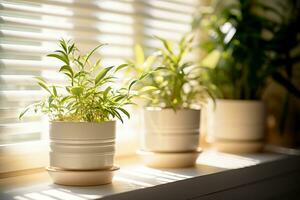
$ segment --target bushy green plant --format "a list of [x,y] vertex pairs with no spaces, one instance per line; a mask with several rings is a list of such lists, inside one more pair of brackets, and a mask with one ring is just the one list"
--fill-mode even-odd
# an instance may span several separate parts
[[271,40],[274,53],[274,57],[269,64],[279,69],[274,73],[272,74],[272,78],[277,82],[287,89],[290,93],[300,98],[300,88],[299,84],[298,87],[293,83],[295,76],[297,76],[297,65],[300,61],[300,50],[299,52],[300,41],[299,37],[300,33],[300,1],[294,0],[284,0],[286,1],[281,1],[281,5],[278,9],[279,14],[277,16],[280,20],[281,23],[276,27],[273,28],[274,37]]
[[178,43],[174,43],[168,40],[158,37],[155,38],[160,41],[162,47],[158,49],[155,53],[146,58],[145,57],[143,50],[140,46],[136,46],[135,51],[136,60],[129,61],[130,68],[137,77],[144,73],[149,75],[139,83],[137,87],[142,97],[146,98],[146,106],[155,107],[170,108],[174,109],[189,108],[204,103],[209,96],[213,98],[212,87],[203,73],[206,69],[198,66],[192,61],[188,61],[187,58],[192,49],[193,35],[187,35]]
[[[205,13],[200,11],[198,16],[194,19],[194,27],[199,28],[208,35],[208,39],[200,44],[211,59],[210,62],[205,62],[210,65],[209,76],[211,80],[221,91],[224,98],[235,99],[260,99],[268,80],[273,77],[284,85],[288,89],[296,91],[295,87],[286,79],[284,79],[284,75],[280,72],[284,63],[280,66],[274,63],[274,59],[277,59],[278,51],[285,51],[287,46],[292,46],[289,36],[294,39],[297,34],[291,34],[287,32],[281,33],[278,31],[283,27],[282,21],[285,14],[285,10],[283,1],[276,1],[272,3],[255,0],[239,0],[227,2],[219,0],[212,4],[212,12]],[[284,34],[285,40],[279,43],[278,34]],[[298,29],[297,25],[289,30],[294,32]],[[283,59],[287,55],[283,55]],[[213,62],[212,58],[216,59]]]
[[68,83],[64,86],[60,86],[49,84],[41,77],[37,77],[38,85],[48,93],[48,96],[40,101],[29,106],[20,114],[20,118],[30,109],[34,109],[35,112],[41,112],[49,116],[50,120],[65,121],[103,122],[111,120],[116,117],[123,122],[122,116],[124,113],[129,119],[130,115],[124,108],[125,105],[132,104],[132,98],[136,95],[131,92],[132,87],[136,82],[138,80],[132,80],[128,86],[116,89],[112,86],[117,80],[114,74],[128,65],[124,64],[117,67],[112,66],[104,68],[100,66],[101,59],[98,59],[94,64],[90,60],[93,55],[103,44],[98,46],[86,55],[82,55],[74,43],[70,41],[59,40],[60,48],[47,56],[52,57],[62,61],[63,65],[60,67],[59,72],[64,74],[67,78]]

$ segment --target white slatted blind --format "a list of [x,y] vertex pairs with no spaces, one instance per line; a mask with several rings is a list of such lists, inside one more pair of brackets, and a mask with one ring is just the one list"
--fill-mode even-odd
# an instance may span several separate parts
[[177,41],[185,32],[189,31],[193,13],[199,0],[98,0],[0,0],[0,145],[15,144],[20,142],[40,140],[43,127],[40,122],[41,116],[33,114],[27,116],[20,122],[17,117],[22,108],[40,98],[45,93],[37,87],[32,77],[37,76],[43,76],[47,79],[60,82],[61,78],[56,72],[58,66],[55,60],[44,56],[57,48],[57,40],[61,38],[73,39],[83,51],[87,51],[103,42],[110,44],[100,51],[104,65],[120,64],[124,58],[129,58],[133,56],[133,45],[140,42],[150,50],[158,46],[151,36],[156,35]]

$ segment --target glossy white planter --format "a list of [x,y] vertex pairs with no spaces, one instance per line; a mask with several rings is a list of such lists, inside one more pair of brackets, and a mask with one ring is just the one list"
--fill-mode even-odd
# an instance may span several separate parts
[[245,153],[258,151],[262,146],[262,141],[265,135],[265,104],[261,101],[239,100],[217,100],[215,110],[211,104],[210,106],[208,115],[208,134],[214,137],[216,141],[215,145],[216,145],[219,150],[229,152],[240,153]]
[[50,123],[50,166],[53,167],[69,170],[95,170],[112,168],[113,164],[115,151],[115,134],[116,126],[115,121],[101,123],[79,122],[62,122],[54,121]]
[[143,127],[142,144],[141,148],[146,151],[163,152],[180,152],[193,151],[197,150],[199,141],[200,115],[200,110],[186,109],[182,109],[175,112],[171,109],[160,109],[146,108],[144,111]]

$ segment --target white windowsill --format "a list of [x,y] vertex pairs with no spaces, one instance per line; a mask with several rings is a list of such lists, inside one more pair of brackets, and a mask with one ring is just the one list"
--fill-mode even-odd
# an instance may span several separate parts
[[[68,199],[73,200],[98,199],[105,197],[104,199],[131,199],[130,196],[139,195],[146,199],[152,199],[146,194],[148,193],[155,196],[155,192],[161,193],[168,187],[173,188],[169,195],[173,193],[179,200],[181,195],[185,195],[185,197],[181,196],[184,199],[210,194],[243,185],[259,181],[261,179],[265,179],[285,173],[298,169],[295,163],[299,164],[299,156],[293,156],[285,154],[273,153],[265,153],[249,155],[236,155],[215,153],[210,151],[205,151],[200,156],[195,167],[179,169],[156,169],[143,166],[136,157],[129,158],[118,161],[121,168],[117,173],[112,184],[92,187],[72,187],[56,185],[52,183],[50,178],[46,172],[42,172],[28,175],[0,179],[0,199],[35,200],[35,199],[52,200]],[[239,178],[235,179],[234,175],[241,174],[251,174],[255,166],[255,173],[250,177]],[[233,178],[224,184],[217,180],[224,175],[225,180],[227,175]],[[180,191],[175,189],[177,187],[182,187],[182,184],[187,187]],[[198,188],[192,188],[198,184],[202,186]],[[296,168],[291,170],[290,165]],[[251,170],[247,173],[242,170]],[[164,199],[170,199],[166,195]],[[269,168],[275,170],[273,173]],[[144,195],[140,195],[142,190]],[[201,183],[202,180],[206,183]],[[272,164],[275,166],[268,166]]]

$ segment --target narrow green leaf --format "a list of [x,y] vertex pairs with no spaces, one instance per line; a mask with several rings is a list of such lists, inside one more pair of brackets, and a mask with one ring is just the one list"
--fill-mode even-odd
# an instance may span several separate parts
[[143,65],[143,68],[147,70],[148,69],[150,69],[156,60],[157,58],[157,56],[151,55],[153,56],[148,56],[146,60]]
[[41,85],[39,86],[43,88],[50,93],[52,96],[52,94],[48,86],[43,82],[39,81],[38,84],[39,85]]
[[137,81],[138,80],[133,80],[130,84],[128,88],[128,90],[129,92],[131,88]]
[[57,96],[57,90],[55,86],[52,86],[54,96]]
[[28,111],[32,106],[33,105],[31,105],[27,106],[20,114],[19,117],[20,121],[23,117]]
[[124,64],[122,64],[117,67],[115,71],[116,72],[130,65],[127,63]]
[[138,80],[142,80],[143,79],[149,75],[151,74],[149,73],[143,73],[139,78]]
[[61,98],[63,99],[59,102],[64,103],[69,99],[70,99],[70,96],[65,96],[67,97]]
[[117,110],[113,110],[114,113],[119,120],[123,123],[123,120],[120,114]]
[[58,50],[54,51],[54,52],[62,54],[62,58],[63,56],[69,63],[69,59],[68,56],[64,51],[60,50]]
[[64,57],[60,55],[56,54],[49,54],[46,56],[51,57],[53,57],[58,59],[62,61],[66,64],[69,65],[69,61]]
[[103,68],[98,74],[95,79],[95,85],[97,85],[106,75],[113,67],[112,65],[111,67]]
[[144,87],[143,87],[138,91],[142,93],[156,90],[159,88],[152,86],[146,86]]
[[35,77],[33,78],[40,82],[42,82],[46,84],[46,82],[44,78],[40,77]]
[[59,72],[67,72],[72,76],[74,76],[74,73],[72,68],[68,65],[63,65],[59,70]]
[[[75,59],[74,60],[81,68],[82,71],[85,67],[85,66],[81,61],[82,57],[80,56],[79,56]],[[84,59],[84,58],[83,57],[83,59]]]
[[99,58],[96,62],[94,66],[93,67],[92,71],[93,71],[97,70],[100,66],[101,60],[101,58]]
[[172,49],[172,43],[169,41],[158,36],[154,36],[154,37],[162,42],[166,50],[171,54],[173,54]]
[[142,46],[137,44],[137,45],[134,46],[135,58],[136,64],[138,65],[142,65],[144,63],[145,59],[144,52]]
[[64,39],[60,39],[60,41],[59,39],[60,45],[67,54],[68,52],[67,44]]
[[75,44],[73,43],[70,47],[69,45],[68,53],[71,53],[74,49],[75,51]]
[[114,100],[117,102],[125,98],[127,96],[123,95],[118,95],[116,96],[115,96]]
[[130,118],[130,114],[128,113],[129,112],[124,109],[120,107],[118,109],[122,112],[129,118]]
[[87,56],[85,60],[84,65],[88,62],[89,58],[96,52],[96,50],[105,45],[107,44],[101,44],[99,45],[90,52]]
[[85,71],[81,71],[77,73],[76,73],[74,77],[75,78],[82,76],[83,77],[89,73]]
[[110,86],[106,88],[103,93],[104,99],[106,97],[109,92],[110,92],[112,88]]

